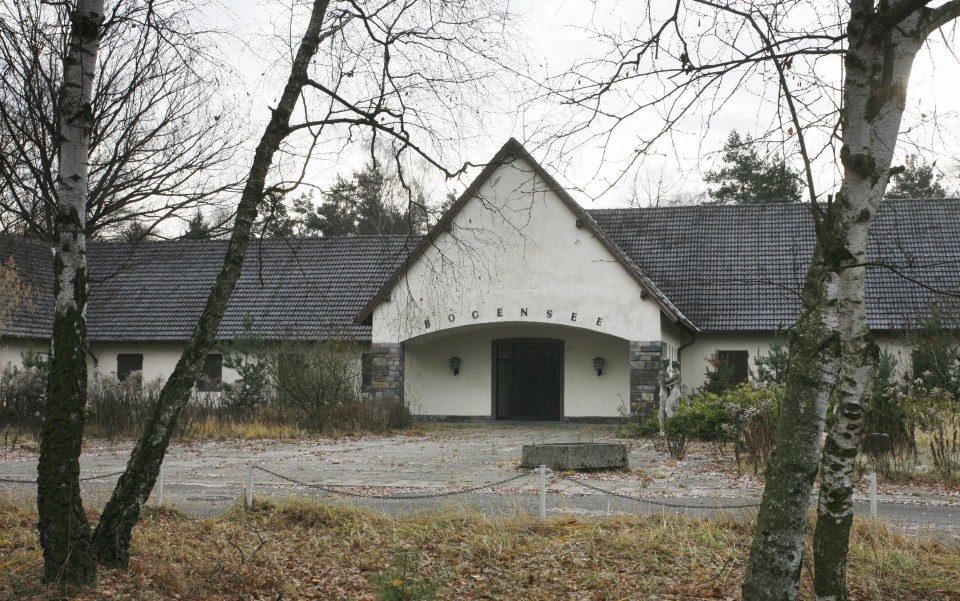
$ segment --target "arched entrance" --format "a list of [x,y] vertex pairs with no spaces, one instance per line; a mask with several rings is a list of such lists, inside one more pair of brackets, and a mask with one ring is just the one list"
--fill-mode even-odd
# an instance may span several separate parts
[[558,420],[563,418],[564,362],[564,348],[562,340],[541,339],[506,339],[493,341],[493,386],[495,418],[501,420]]
[[[641,353],[636,343],[611,335],[568,326],[516,322],[467,326],[406,340],[395,346],[396,354],[374,356],[382,367],[374,366],[374,375],[384,382],[378,386],[374,380],[374,392],[385,392],[398,381],[403,387],[405,400],[416,415],[455,420],[568,420],[618,417],[630,408],[634,391],[652,396],[656,390],[644,388],[643,374],[636,374],[634,366],[649,371],[655,388],[658,369],[648,367],[653,363],[659,364],[659,342],[648,354]],[[593,363],[599,357],[606,360],[602,375],[597,373]],[[459,359],[456,373],[451,366],[451,358]]]

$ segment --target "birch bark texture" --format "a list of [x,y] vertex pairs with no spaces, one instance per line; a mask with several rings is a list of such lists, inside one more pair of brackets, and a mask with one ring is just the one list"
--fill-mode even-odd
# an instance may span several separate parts
[[235,222],[222,266],[193,333],[174,370],[162,389],[158,401],[103,513],[94,535],[94,543],[98,560],[103,566],[126,567],[129,561],[129,550],[132,533],[156,481],[166,451],[178,418],[188,401],[206,355],[214,344],[219,326],[239,277],[274,155],[289,132],[290,118],[308,78],[308,67],[320,44],[329,0],[314,0],[307,27],[295,56],[284,90],[256,149],[253,162],[237,208]]
[[914,7],[904,1],[889,10],[903,9],[901,17],[886,19],[864,2],[854,2],[847,31],[848,49],[845,57],[844,110],[841,123],[844,145],[840,153],[845,175],[837,199],[843,210],[847,227],[844,265],[841,271],[839,304],[842,369],[833,397],[833,421],[824,446],[820,471],[821,483],[814,540],[815,591],[819,601],[847,600],[846,564],[853,513],[852,495],[855,483],[855,464],[862,435],[864,411],[877,368],[879,352],[868,326],[865,293],[868,233],[887,187],[893,155],[906,104],[907,89],[914,60],[930,31],[946,22],[947,14]]
[[98,48],[104,16],[103,0],[79,0],[72,12],[68,51],[65,58],[59,104],[60,156],[57,183],[59,201],[56,210],[53,253],[54,271],[54,315],[47,400],[43,420],[38,468],[38,527],[44,562],[43,578],[62,587],[93,582],[96,576],[96,561],[92,549],[91,531],[81,501],[79,481],[79,458],[83,434],[87,378],[85,313],[87,298],[85,215],[88,175],[88,152],[93,119],[91,103]]
[[[886,188],[904,111],[912,63],[930,32],[957,17],[957,2],[950,2],[937,9],[926,8],[926,2],[900,2],[876,5],[870,0],[852,2],[844,56],[843,109],[839,117],[843,143],[840,151],[843,179],[837,195],[828,204],[825,221],[817,222],[818,247],[824,248],[827,270],[821,277],[834,282],[819,301],[833,313],[834,348],[839,351],[839,370],[819,393],[829,392],[835,417],[823,449],[820,468],[821,484],[814,544],[814,586],[819,601],[847,599],[845,573],[851,523],[854,468],[863,426],[863,410],[877,368],[879,352],[868,325],[866,307],[866,272],[868,235]],[[809,430],[809,424],[789,423],[800,417],[785,412],[778,428],[778,438],[767,480],[743,590],[744,599],[794,600],[799,595],[801,561],[806,535],[805,518],[811,491],[804,477],[792,488],[777,485],[792,478],[790,462],[779,459],[796,454],[803,462],[802,474],[816,474],[816,465],[809,462],[818,444],[802,454],[787,447],[789,440],[781,432]],[[819,368],[795,363],[792,355],[786,404],[790,404],[792,378],[796,372]],[[814,420],[822,430],[824,421],[819,406]],[[823,364],[834,372],[837,354]],[[792,508],[782,504],[782,499],[793,496],[796,500]],[[781,496],[781,502],[767,502],[767,496]],[[803,313],[797,329],[811,316]]]

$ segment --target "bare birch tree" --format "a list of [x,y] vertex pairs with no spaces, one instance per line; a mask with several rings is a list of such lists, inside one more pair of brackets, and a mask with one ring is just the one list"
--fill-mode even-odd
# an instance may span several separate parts
[[79,474],[79,457],[83,431],[87,381],[85,308],[87,294],[85,213],[88,179],[88,154],[93,124],[92,97],[98,49],[104,12],[103,0],[78,0],[70,16],[69,47],[63,63],[63,77],[58,99],[60,119],[58,125],[59,166],[55,183],[58,201],[53,229],[54,251],[54,315],[48,395],[42,428],[38,475],[38,527],[44,559],[44,580],[64,585],[91,583],[97,574],[90,530],[80,497]]
[[[474,0],[443,1],[435,0],[381,0],[374,2],[312,0],[305,33],[294,51],[288,78],[259,143],[238,207],[224,262],[197,325],[175,369],[163,387],[158,402],[105,509],[93,538],[97,554],[102,565],[127,566],[132,532],[153,487],[177,419],[187,402],[205,357],[216,340],[218,328],[239,276],[261,204],[273,194],[290,190],[302,176],[305,161],[324,143],[342,149],[350,140],[363,137],[388,140],[397,157],[406,151],[415,153],[452,178],[466,167],[444,168],[442,151],[443,133],[475,122],[480,109],[468,98],[482,98],[481,89],[491,79],[501,51],[506,14],[498,4]],[[268,176],[277,171],[276,156],[285,149],[303,148],[287,140],[298,135],[307,141],[307,153],[297,152],[293,178],[279,177],[280,183],[267,185]],[[306,115],[298,124],[291,121],[298,107]]]
[[[843,209],[840,216],[844,237],[833,251],[844,253],[839,266],[839,303],[842,370],[834,391],[834,418],[823,453],[817,527],[814,539],[815,585],[818,600],[847,599],[845,575],[851,523],[855,463],[863,427],[863,413],[877,367],[879,353],[869,329],[866,307],[867,238],[890,178],[893,154],[901,127],[913,62],[931,33],[960,16],[960,2],[953,0],[931,10],[925,2],[905,1],[878,5],[862,0],[852,4],[848,23],[841,125],[843,144],[839,153],[845,176],[834,202]],[[751,566],[755,572],[761,559],[753,556]]]
[[[167,0],[106,0],[104,24],[91,104],[92,115],[85,231],[91,237],[116,236],[131,222],[149,234],[165,222],[182,220],[190,211],[223,201],[223,193],[236,184],[235,154],[239,144],[239,129],[230,97],[220,91],[228,88],[229,76],[209,47],[214,38],[207,32],[197,32],[197,9],[192,3]],[[60,147],[57,142],[61,107],[58,97],[70,23],[68,4],[33,0],[1,0],[0,13],[0,149],[0,229],[51,241],[58,197],[57,169]]]
[[[774,107],[768,141],[779,141],[803,161],[817,241],[802,292],[800,317],[790,333],[790,366],[774,452],[766,472],[766,483],[743,590],[745,600],[797,598],[812,488],[819,469],[822,480],[815,542],[815,587],[819,599],[846,599],[844,574],[852,513],[853,468],[861,433],[864,401],[877,364],[877,350],[866,320],[865,281],[867,237],[891,173],[891,164],[902,122],[913,60],[932,33],[960,16],[960,2],[951,0],[931,9],[927,0],[856,0],[848,4],[786,0],[746,3],[723,0],[678,0],[668,6],[648,3],[644,21],[594,33],[612,47],[608,56],[582,63],[547,86],[568,104],[587,109],[587,117],[566,128],[571,140],[600,132],[606,138],[628,121],[642,123],[633,159],[637,163],[692,116],[717,115],[741,93],[758,95]],[[839,188],[825,193],[816,187],[814,164],[833,161],[842,178]],[[831,401],[835,416],[820,462],[820,442]]]
[[50,2],[29,0],[0,3],[0,206],[0,228],[51,241],[54,253],[54,319],[47,401],[44,409],[38,477],[38,525],[44,556],[44,578],[65,586],[93,581],[96,562],[79,488],[79,456],[83,432],[87,380],[85,312],[87,299],[86,238],[112,231],[129,220],[139,220],[148,231],[184,207],[206,203],[225,187],[221,172],[226,171],[235,142],[225,120],[206,112],[219,107],[209,99],[218,81],[208,80],[204,48],[185,25],[184,3],[161,0]]
[[[49,405],[43,430],[38,499],[46,578],[70,585],[94,579],[96,558],[108,565],[126,565],[131,533],[154,482],[176,420],[187,400],[238,278],[259,206],[269,194],[289,189],[290,177],[275,187],[265,184],[275,155],[289,136],[298,134],[308,142],[305,158],[295,143],[286,148],[302,165],[323,142],[341,148],[356,136],[387,139],[399,166],[404,153],[411,150],[451,177],[465,168],[443,169],[440,132],[479,121],[479,107],[461,101],[469,88],[477,99],[500,53],[505,14],[495,3],[384,0],[379,3],[341,2],[331,11],[327,0],[318,0],[309,5],[309,25],[293,59],[292,71],[257,149],[238,209],[224,264],[189,345],[170,380],[92,539],[79,496],[79,459],[86,381],[84,309],[86,300],[85,237],[114,227],[121,219],[175,216],[187,205],[180,201],[161,203],[159,210],[134,206],[139,201],[179,197],[195,202],[217,190],[201,186],[185,195],[184,182],[202,180],[220,159],[191,160],[193,150],[216,147],[223,138],[210,128],[186,142],[180,137],[188,120],[148,114],[157,107],[203,113],[205,89],[166,80],[165,56],[135,42],[127,70],[97,71],[97,49],[118,27],[133,26],[133,40],[142,40],[152,28],[161,31],[157,2],[113,4],[105,19],[103,2],[79,2],[71,14],[70,45],[59,73],[55,61],[57,19],[50,23],[27,9],[65,8],[69,5],[43,3],[4,5],[4,17],[23,9],[25,22],[3,17],[0,27],[2,67],[13,83],[6,91],[0,125],[5,216],[14,215],[13,224],[56,242],[56,317],[54,326]],[[303,105],[306,117],[300,124],[289,124],[294,110],[310,89],[319,98]],[[143,86],[132,90],[121,83],[143,77]],[[328,40],[332,50],[318,58],[317,47]],[[159,34],[165,43],[177,39],[178,31]],[[158,103],[129,104],[145,95]],[[164,156],[187,160],[171,167]],[[129,6],[142,6],[142,12],[123,13]],[[98,162],[97,147],[108,155],[103,163]],[[102,165],[101,180],[90,176]],[[122,43],[116,55],[131,49]]]

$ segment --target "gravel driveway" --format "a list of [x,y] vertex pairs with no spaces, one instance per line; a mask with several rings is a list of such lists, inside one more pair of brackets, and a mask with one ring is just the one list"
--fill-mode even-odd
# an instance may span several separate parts
[[[644,513],[666,511],[701,516],[724,514],[748,518],[755,509],[740,507],[758,502],[762,485],[752,476],[737,477],[731,460],[719,460],[713,446],[696,447],[683,462],[673,461],[650,441],[621,440],[612,426],[584,425],[446,425],[426,428],[424,435],[282,441],[272,440],[211,442],[171,445],[164,466],[164,502],[195,515],[219,514],[240,498],[252,463],[256,495],[322,494],[340,502],[355,502],[392,513],[420,512],[448,506],[501,514],[538,511],[538,479],[531,473],[518,467],[522,445],[535,442],[620,441],[628,445],[631,470],[627,472],[574,475],[594,488],[551,474],[548,483],[547,511],[591,517],[615,513]],[[944,541],[960,543],[960,494],[948,490],[935,495],[923,490],[880,488],[880,518],[912,532],[925,531]],[[123,470],[132,444],[112,444],[92,440],[84,449],[81,459],[82,477],[109,476],[82,483],[87,503],[102,504],[108,496],[117,477],[109,475]],[[36,474],[36,454],[19,451],[0,453],[0,480],[33,480]],[[33,496],[33,485],[0,481],[0,491],[16,498]],[[347,495],[404,497],[442,494],[432,498],[378,500]],[[464,494],[447,494],[506,480],[510,482]],[[863,515],[868,509],[862,493],[857,494],[857,511]],[[318,485],[342,494],[334,494],[307,485]]]

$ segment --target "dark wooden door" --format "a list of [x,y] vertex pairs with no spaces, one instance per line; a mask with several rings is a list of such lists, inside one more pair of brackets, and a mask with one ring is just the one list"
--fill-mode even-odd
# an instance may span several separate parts
[[563,418],[563,341],[543,340],[505,340],[494,342],[494,398],[497,419],[520,420],[557,420]]

